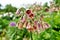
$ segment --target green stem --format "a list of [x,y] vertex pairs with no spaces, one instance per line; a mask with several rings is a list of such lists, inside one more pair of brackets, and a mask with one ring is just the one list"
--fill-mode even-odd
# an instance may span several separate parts
[[51,16],[50,25],[51,23],[51,29],[50,27],[51,32],[51,36],[50,40],[53,40],[52,34],[53,36],[52,27],[54,26],[53,19],[54,18],[53,14],[49,15]]
[[0,37],[0,40],[2,40],[2,37]]
[[32,34],[31,30],[30,32],[31,40],[33,40]]

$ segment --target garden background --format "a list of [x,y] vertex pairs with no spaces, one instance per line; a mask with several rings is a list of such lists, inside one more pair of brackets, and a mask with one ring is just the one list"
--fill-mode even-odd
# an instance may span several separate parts
[[2,4],[0,4],[0,40],[60,40],[60,0],[53,0],[49,2],[49,5],[46,1],[42,6],[42,2],[41,1],[38,5],[38,2],[36,2],[32,4],[28,4],[24,6],[22,6],[18,8],[10,4],[5,5],[5,6],[4,8]]

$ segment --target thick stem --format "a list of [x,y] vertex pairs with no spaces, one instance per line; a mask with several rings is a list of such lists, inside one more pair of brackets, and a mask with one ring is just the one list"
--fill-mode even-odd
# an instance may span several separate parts
[[33,40],[32,34],[31,30],[30,32],[31,40]]

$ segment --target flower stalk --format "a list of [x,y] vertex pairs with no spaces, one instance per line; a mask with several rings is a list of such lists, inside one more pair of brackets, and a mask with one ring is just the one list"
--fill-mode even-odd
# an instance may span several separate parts
[[31,30],[30,32],[31,40],[33,40],[32,34]]

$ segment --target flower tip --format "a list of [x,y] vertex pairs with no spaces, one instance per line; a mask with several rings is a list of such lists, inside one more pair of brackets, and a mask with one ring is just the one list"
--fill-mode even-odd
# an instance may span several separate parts
[[26,13],[29,14],[31,13],[31,10],[27,10]]

